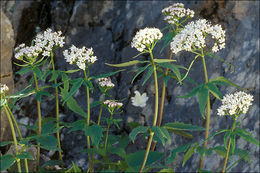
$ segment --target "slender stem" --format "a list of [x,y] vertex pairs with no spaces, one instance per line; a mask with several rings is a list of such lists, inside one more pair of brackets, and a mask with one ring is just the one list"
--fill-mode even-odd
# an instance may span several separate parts
[[[41,127],[41,123],[42,125],[41,120],[41,114],[40,103],[37,99],[37,103],[38,119],[38,135],[42,134],[41,133],[41,129],[42,131]],[[37,170],[39,169],[40,159],[40,143],[37,143]],[[36,75],[33,71],[34,80],[35,84],[36,95],[38,91],[39,91],[37,79]]]
[[[209,134],[210,120],[210,98],[209,93],[208,91],[207,104],[207,112],[206,123],[205,138],[204,147],[206,150],[207,146],[207,142],[206,138],[207,139]],[[205,80],[205,84],[209,83],[208,82],[208,78],[206,66],[204,55],[203,52],[201,55],[203,64],[204,74]],[[199,169],[200,170],[202,168],[204,155],[203,153],[201,160],[200,158]]]
[[[16,151],[16,155],[20,154],[19,153],[17,141],[14,127],[12,121],[12,120],[9,113],[7,107],[6,109],[6,105],[4,105],[4,109],[6,113],[7,117],[8,118],[11,129],[12,134],[15,147]],[[17,164],[18,172],[21,173],[21,169],[20,160],[21,159],[17,160]]]
[[[161,97],[160,108],[158,120],[157,126],[159,126],[160,128],[162,121],[164,107],[165,95],[166,89],[166,85],[163,79],[162,84],[162,92]],[[154,150],[156,146],[157,142],[153,142],[152,148],[151,151],[155,151]],[[171,50],[169,57],[169,59],[172,59],[173,50],[172,52]],[[169,69],[167,68],[166,67],[165,75],[167,76],[168,74]]]
[[[86,123],[88,127],[90,123],[90,105],[89,94],[89,90],[88,86],[86,86],[87,98],[87,112]],[[91,155],[92,154],[88,153],[88,157],[89,161],[90,172],[92,172],[93,167],[92,158],[91,160]],[[91,137],[87,136],[87,141],[88,149],[90,149],[90,138]],[[88,77],[85,70],[84,71],[85,80],[88,80]]]
[[[55,89],[56,106],[56,128],[59,129],[60,125],[59,124],[59,102],[58,91],[58,87],[56,86]],[[63,166],[63,162],[61,148],[60,135],[59,130],[57,130],[56,137],[57,135],[57,140],[59,151],[59,157],[62,163],[62,168]],[[53,52],[51,52],[51,60],[53,72],[55,71],[55,68],[53,56]],[[54,78],[54,82],[55,86],[57,83],[57,80],[55,79]]]
[[[15,119],[14,115],[13,114],[8,105],[6,105],[6,107],[9,113],[9,115],[11,115],[12,120],[14,123],[16,127],[20,140],[24,139],[23,138],[21,134],[21,132],[16,120]],[[29,173],[29,171],[27,159],[24,159],[25,165],[26,173]]]
[[[156,66],[154,62],[153,53],[152,55],[152,50],[150,50],[150,53],[152,64],[154,68],[154,77],[155,93],[155,108],[154,117],[153,126],[156,126],[158,114],[158,84],[157,77]],[[142,165],[139,171],[141,173],[143,170],[145,166],[149,153],[151,146],[152,141],[154,133],[151,130],[150,133],[149,140],[147,146],[146,151]]]
[[101,105],[100,110],[99,116],[98,119],[98,123],[96,124],[100,125],[101,117],[103,108],[103,104],[105,99],[106,92],[104,92]]
[[[222,169],[222,173],[224,173],[226,168],[227,162],[229,156],[229,152],[231,143],[231,137],[232,136],[230,135],[228,143],[227,152],[226,152],[224,164]],[[236,123],[236,119],[235,118],[232,126],[231,133],[232,134],[233,130],[234,131]]]
[[[107,129],[105,141],[105,145],[104,146],[106,152],[107,148],[108,135],[110,127],[110,123],[108,123],[108,128]],[[112,120],[113,114],[114,113],[111,113],[110,120]]]

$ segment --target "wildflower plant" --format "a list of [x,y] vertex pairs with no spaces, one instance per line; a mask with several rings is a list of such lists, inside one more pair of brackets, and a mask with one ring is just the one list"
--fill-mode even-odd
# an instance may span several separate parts
[[[136,122],[128,123],[132,132],[118,135],[113,130],[113,125],[120,129],[119,123],[123,119],[114,119],[114,115],[124,113],[123,103],[112,99],[109,93],[115,86],[110,77],[124,70],[91,76],[90,66],[95,66],[97,58],[92,48],[83,47],[79,48],[73,45],[62,52],[65,59],[70,65],[75,65],[76,69],[64,71],[55,69],[54,58],[55,49],[62,48],[65,44],[61,31],[55,32],[50,29],[36,35],[29,47],[22,43],[15,50],[15,57],[20,63],[14,63],[23,68],[16,73],[23,75],[32,71],[32,77],[29,86],[13,95],[7,95],[8,87],[0,83],[1,106],[5,111],[12,131],[13,141],[0,142],[0,146],[5,146],[13,142],[16,150],[15,155],[4,155],[0,157],[1,171],[10,168],[16,161],[18,173],[24,171],[21,162],[24,158],[25,172],[34,171],[48,171],[47,166],[54,164],[63,166],[55,171],[68,172],[82,172],[81,168],[73,162],[70,168],[65,168],[63,162],[60,135],[61,128],[68,128],[70,133],[76,131],[82,131],[86,137],[86,148],[78,152],[88,153],[88,172],[150,172],[156,170],[163,172],[174,172],[170,166],[175,160],[177,153],[185,152],[182,164],[183,167],[195,152],[200,153],[200,162],[197,171],[203,172],[203,158],[214,151],[224,158],[222,173],[230,170],[235,164],[231,164],[227,169],[228,161],[231,155],[239,155],[240,159],[249,160],[249,152],[236,147],[236,140],[238,136],[259,147],[259,141],[253,138],[251,134],[239,127],[238,117],[242,114],[246,114],[253,101],[253,96],[242,91],[222,97],[222,93],[218,90],[219,85],[228,85],[243,90],[242,88],[222,76],[212,79],[208,79],[205,57],[212,57],[227,63],[213,54],[225,48],[226,35],[222,26],[218,24],[214,25],[204,19],[189,22],[195,15],[193,10],[184,7],[183,3],[176,3],[161,10],[167,25],[162,31],[155,27],[147,27],[136,32],[130,45],[139,52],[134,58],[147,53],[151,57],[147,60],[134,60],[117,64],[106,64],[113,67],[121,67],[138,66],[133,71],[137,72],[132,79],[131,84],[141,73],[145,74],[142,86],[150,80],[154,83],[155,95],[153,123],[149,126],[143,126]],[[180,98],[186,98],[197,95],[200,113],[206,121],[206,128],[180,122],[170,122],[162,124],[166,88],[169,79],[174,78],[180,85],[192,81],[188,75],[193,64],[200,57],[202,61],[205,83],[197,84],[193,90]],[[18,124],[10,108],[9,99],[14,99],[14,105],[16,100],[33,95],[36,95],[37,103],[38,121],[37,126]],[[234,121],[231,129],[221,129],[209,135],[210,123],[210,94],[223,102],[217,111],[217,115],[231,117]],[[166,143],[172,144],[171,133],[189,138],[193,137],[190,131],[205,131],[205,139],[201,141],[179,145],[171,151],[161,152],[155,151],[157,143],[162,144],[167,150]],[[46,89],[55,89],[55,107],[56,118],[48,117],[42,119],[41,106],[42,96],[54,97]],[[66,123],[59,120],[60,106],[66,106],[73,112],[81,116],[76,122]],[[134,90],[135,95],[129,99],[133,106],[144,108],[149,98],[154,97]],[[40,165],[40,148],[59,152],[59,162],[52,160]],[[173,56],[185,51],[195,54],[188,68],[177,64]],[[146,137],[143,141],[146,145],[145,150],[130,152],[126,149],[130,145],[136,145],[135,141],[139,136]],[[82,107],[73,96],[84,84],[86,88],[86,106]],[[224,146],[214,146],[208,149],[207,142],[212,138],[224,132]],[[33,156],[26,150],[31,147],[37,147],[37,170],[31,170],[26,160],[34,160]],[[24,126],[36,133],[27,137],[23,137],[20,132],[19,125]],[[103,100],[90,102],[90,94],[98,94],[95,86],[97,84]],[[153,51],[157,43],[163,41],[160,54],[154,55]],[[159,58],[162,51],[166,49],[169,44],[169,59]],[[48,60],[52,68],[44,71],[42,67]],[[90,109],[100,105],[100,109],[97,115]],[[159,103],[159,86],[160,78],[162,83],[161,98]],[[73,79],[69,74],[78,72],[81,76]],[[37,82],[45,82],[49,79],[46,85],[42,86]],[[15,128],[19,137],[17,141]],[[110,117],[105,117],[108,112]],[[211,42],[207,41],[209,37]],[[112,155],[117,157],[109,157]]]

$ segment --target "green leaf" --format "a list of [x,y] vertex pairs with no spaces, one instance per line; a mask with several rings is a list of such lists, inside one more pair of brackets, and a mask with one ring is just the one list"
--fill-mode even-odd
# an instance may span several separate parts
[[[134,153],[129,154],[126,156],[126,160],[128,164],[135,172],[139,170],[142,164],[144,158],[145,152],[145,150],[140,150],[142,151],[138,151]],[[160,160],[163,155],[163,153],[157,152],[149,152],[148,158],[147,159],[146,166],[148,166],[153,163],[159,160]]]
[[154,59],[154,62],[159,63],[164,63],[171,62],[175,62],[177,60],[167,59]]
[[147,74],[142,84],[142,87],[144,85],[151,76],[153,74],[154,68],[152,65],[148,70]]
[[124,62],[126,63],[115,64],[111,64],[105,63],[106,65],[116,67],[125,67],[130,66],[141,63],[145,63],[149,61],[145,61],[133,60],[134,61]]
[[187,98],[193,96],[200,91],[200,90],[203,86],[203,84],[200,85],[192,90],[192,91],[187,94],[182,96],[178,96],[178,98]]
[[204,111],[207,103],[208,95],[209,97],[208,93],[209,94],[207,89],[203,87],[201,88],[200,89],[197,94],[199,103],[199,106],[200,112],[203,118],[205,119]]
[[39,68],[38,67],[35,67],[34,66],[33,71],[36,75],[39,80],[42,80],[42,74]]
[[228,139],[231,134],[231,131],[229,130],[225,133],[224,138],[224,145],[226,149],[227,147],[227,143]]
[[49,82],[53,81],[57,79],[59,75],[59,71],[57,71],[53,70],[52,72],[52,76],[50,80],[49,81]]
[[94,102],[90,104],[90,108],[93,108],[101,104],[101,102],[99,101],[94,101]]
[[73,164],[71,168],[64,172],[67,173],[81,173],[82,172],[80,168],[73,162],[71,163]]
[[236,145],[236,139],[235,141],[236,137],[235,134],[231,134],[231,149],[232,155],[234,153]]
[[94,87],[93,86],[92,82],[89,80],[85,80],[84,78],[84,82],[85,84],[90,90],[91,91],[93,92]]
[[191,131],[199,131],[197,130],[201,131],[206,129],[204,128],[190,124],[187,124],[179,122],[174,122],[176,123],[166,123],[163,127],[168,130],[176,130]]
[[77,121],[72,123],[69,127],[73,127],[68,131],[68,133],[79,130],[84,130],[84,129],[86,125],[86,121],[84,120],[77,120]]
[[161,40],[165,40],[162,48],[160,51],[160,55],[162,52],[165,48],[172,40],[172,39],[175,35],[175,33],[173,32],[167,32],[169,33],[165,34]]
[[74,73],[80,71],[80,69],[74,69],[76,70],[72,70],[62,71],[62,72],[70,74],[70,73]]
[[239,135],[240,137],[249,142],[254,144],[259,147],[260,145],[259,141],[253,137],[250,133],[243,129],[237,128],[235,130],[235,134]]
[[78,152],[81,153],[83,152],[84,154],[84,152],[92,154],[97,154],[103,156],[107,155],[106,154],[106,150],[103,148],[91,148],[89,149],[85,149]]
[[180,131],[168,129],[170,131],[176,134],[177,135],[189,138],[193,138],[193,136],[189,133],[184,131]]
[[212,148],[216,153],[223,157],[225,157],[227,151],[224,146],[217,146],[213,148]]
[[63,104],[68,101],[71,96],[80,88],[83,83],[84,80],[81,78],[77,78],[79,79],[74,79],[72,82],[72,87],[70,91],[67,96],[63,99]]
[[41,145],[41,149],[42,148],[49,150],[56,150],[57,148],[57,140],[54,136],[48,135],[44,135],[46,136],[40,136],[40,137],[36,139],[38,143],[42,144]]
[[235,66],[230,63],[227,62],[223,59],[216,56],[210,52],[209,52],[206,54],[213,58],[215,58],[223,62],[231,67],[231,73],[235,71],[234,70]]
[[23,151],[15,157],[17,157],[17,158],[21,159],[25,159],[34,160],[33,156],[28,152]]
[[164,168],[166,169],[162,169],[158,172],[161,173],[174,173],[173,169],[169,168]]
[[186,153],[184,157],[183,163],[182,166],[182,168],[185,164],[190,158],[194,153],[195,152],[197,147],[190,147],[188,151]]
[[132,80],[131,83],[133,83],[133,82],[136,78],[138,76],[150,66],[150,64],[147,65],[143,67],[139,68],[139,70]]
[[222,76],[219,76],[219,77],[212,79],[208,80],[211,82],[219,81],[220,82],[224,82],[232,86],[236,87],[240,89],[244,89],[239,86],[235,84],[229,80]]
[[222,95],[222,94],[217,87],[218,86],[216,86],[212,83],[207,83],[207,85],[206,85],[209,90],[217,99],[221,100],[223,96]]
[[40,167],[45,168],[47,166],[51,166],[60,165],[63,163],[59,160],[49,160],[47,161]]
[[171,151],[171,152],[170,156],[166,159],[166,163],[167,165],[173,162],[174,162],[175,158],[177,154],[178,153],[182,152],[186,152],[186,151],[190,146],[191,145],[193,144],[191,143],[190,143],[183,145],[179,146]]
[[250,157],[249,153],[251,153],[247,150],[244,150],[239,148],[235,148],[234,152],[234,156],[235,155],[241,156],[239,157],[242,158],[249,163],[250,163]]
[[167,68],[173,71],[177,78],[180,83],[181,81],[181,74],[179,70],[177,65],[172,64],[168,63],[162,63],[158,65],[161,66],[165,68]]
[[32,69],[30,67],[26,67],[24,68],[23,68],[17,72],[16,73],[16,74],[23,75],[31,71]]
[[165,145],[165,141],[164,138],[166,138],[169,142],[170,144],[171,142],[171,138],[168,132],[165,128],[156,126],[154,126],[150,129],[154,132],[155,137],[156,137],[162,142],[163,146]]
[[42,90],[41,90],[36,93],[36,97],[39,102],[41,102],[42,98],[43,95],[53,98],[54,98],[49,92]]
[[109,151],[108,152],[112,153],[110,154],[115,154],[123,158],[126,158],[126,154],[125,149],[121,148],[109,148]]
[[86,136],[90,136],[92,143],[96,146],[98,146],[100,141],[101,141],[101,139],[103,135],[103,129],[98,125],[94,125],[90,126],[85,126],[85,130],[84,128],[85,134]]
[[13,143],[13,141],[4,141],[0,143],[0,147],[2,147],[7,145]]
[[212,173],[212,171],[201,169],[199,169],[199,172],[204,173]]
[[113,75],[122,71],[124,71],[124,69],[119,70],[117,71],[104,74],[101,74],[97,76],[92,77],[95,79],[106,77],[109,77]]
[[135,137],[138,135],[136,134],[142,133],[146,133],[148,129],[149,128],[144,126],[140,126],[135,128],[134,128],[129,135],[130,141],[131,139],[133,143],[135,139]]
[[14,164],[16,160],[14,156],[9,154],[7,154],[0,157],[0,170],[1,172],[7,169],[13,165]]

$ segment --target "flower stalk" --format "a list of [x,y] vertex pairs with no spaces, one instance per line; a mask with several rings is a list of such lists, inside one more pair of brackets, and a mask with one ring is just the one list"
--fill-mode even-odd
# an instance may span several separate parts
[[[158,85],[157,76],[156,65],[155,65],[153,56],[152,51],[150,48],[149,51],[151,58],[152,64],[154,68],[154,77],[155,93],[155,108],[154,117],[153,126],[156,126],[158,114]],[[153,133],[150,129],[150,134],[149,139],[146,150],[145,156],[140,169],[139,172],[140,173],[142,172],[144,168],[148,157],[152,142],[153,138],[154,132]]]
[[97,124],[100,125],[101,117],[103,109],[103,104],[105,99],[106,91],[106,89],[103,95],[102,102],[100,109],[98,120]]
[[[107,131],[106,134],[105,143],[104,146],[106,152],[107,150],[107,145],[108,139],[108,135],[110,127],[110,123],[108,123]],[[113,116],[113,112],[111,112],[110,120],[112,120]]]
[[226,152],[224,164],[222,169],[222,173],[224,173],[225,172],[228,159],[229,155],[230,148],[231,142],[231,136],[235,128],[236,124],[236,118],[235,118],[233,123],[231,131],[231,135],[230,135],[227,148],[227,152]]

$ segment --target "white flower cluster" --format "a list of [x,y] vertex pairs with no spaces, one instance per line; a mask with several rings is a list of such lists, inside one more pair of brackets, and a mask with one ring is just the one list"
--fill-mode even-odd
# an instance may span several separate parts
[[107,100],[103,102],[105,103],[104,104],[108,106],[110,108],[114,109],[115,108],[119,108],[123,106],[124,105],[120,102],[118,102],[111,100]]
[[41,47],[43,51],[42,55],[45,56],[50,56],[50,52],[55,46],[62,47],[63,47],[64,43],[65,43],[64,40],[65,37],[60,35],[63,33],[61,31],[55,32],[53,32],[49,27],[47,30],[42,33],[44,34],[37,34],[36,38],[33,41],[37,47]]
[[50,52],[53,48],[55,46],[63,47],[64,43],[64,37],[61,36],[61,31],[56,32],[52,32],[52,30],[51,29],[47,29],[43,34],[37,34],[36,38],[33,41],[34,45],[30,46],[25,46],[25,44],[24,43],[15,48],[15,58],[20,60],[24,57],[28,59],[34,56],[35,57],[37,57],[41,52],[43,56],[50,56]]
[[6,86],[8,85],[2,84],[0,82],[0,93],[1,95],[8,91],[10,89]]
[[137,107],[138,107],[138,106],[143,108],[144,107],[146,106],[146,101],[147,103],[148,98],[146,93],[144,93],[141,95],[139,91],[135,91],[134,94],[135,92],[135,96],[133,97],[131,97],[132,104]]
[[201,19],[194,22],[193,21],[186,25],[184,29],[174,37],[172,42],[171,43],[171,50],[176,54],[181,51],[183,50],[190,51],[194,50],[195,46],[197,49],[204,48],[206,45],[206,37],[208,34],[212,35],[212,38],[216,40],[215,41],[214,46],[213,46],[211,51],[216,52],[221,49],[225,48],[225,32],[220,25],[216,25],[212,26],[206,19]]
[[157,28],[146,28],[139,30],[136,34],[132,41],[131,46],[132,47],[136,48],[139,52],[143,52],[146,47],[150,48],[151,44],[161,39],[163,35],[159,29]]
[[253,96],[244,92],[240,91],[233,94],[228,94],[224,96],[222,100],[222,104],[218,109],[218,115],[222,116],[227,115],[235,115],[237,116],[242,113],[244,114],[247,113],[248,110],[250,105],[252,105],[253,97]]
[[94,54],[94,53],[92,48],[86,48],[84,45],[82,48],[78,48],[73,45],[70,48],[70,50],[67,50],[63,51],[63,55],[65,56],[66,62],[69,62],[71,64],[76,64],[80,69],[85,70],[86,68],[86,63],[90,63],[90,64],[94,63],[97,59],[97,57],[92,55]]
[[194,11],[189,9],[185,9],[184,6],[184,4],[180,3],[176,3],[172,5],[163,9],[162,12],[166,17],[163,19],[166,21],[170,24],[175,24],[179,20],[184,17],[187,16],[185,17],[193,18],[194,16]]
[[115,86],[112,82],[110,78],[99,78],[98,81],[99,85],[103,88],[113,88]]

